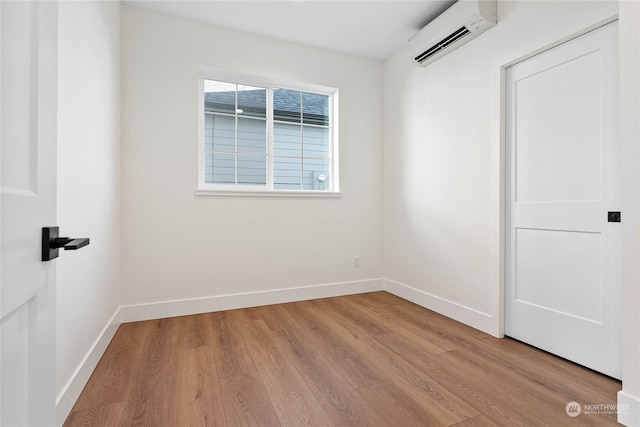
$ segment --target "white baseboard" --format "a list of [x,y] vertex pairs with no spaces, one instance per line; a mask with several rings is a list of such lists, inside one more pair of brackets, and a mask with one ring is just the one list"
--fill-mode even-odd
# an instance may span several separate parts
[[390,293],[455,320],[491,335],[496,336],[495,326],[491,315],[429,293],[389,279],[385,279],[385,284],[384,289]]
[[223,295],[200,298],[122,306],[120,311],[122,323],[211,312],[299,301],[339,296],[384,290],[384,279],[374,279],[291,288],[244,293]]
[[113,315],[107,324],[103,329],[77,368],[56,399],[56,424],[58,427],[62,426],[93,372],[120,325],[120,308]]
[[617,419],[618,423],[628,427],[640,427],[640,397],[626,393],[624,389],[618,392],[617,397],[618,410]]

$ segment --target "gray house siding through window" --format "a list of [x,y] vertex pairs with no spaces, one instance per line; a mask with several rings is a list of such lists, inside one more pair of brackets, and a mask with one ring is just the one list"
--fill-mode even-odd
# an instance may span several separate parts
[[[205,93],[205,183],[265,185],[267,172],[267,152],[266,89]],[[329,190],[330,148],[328,96],[285,89],[274,89],[273,162],[274,190]]]

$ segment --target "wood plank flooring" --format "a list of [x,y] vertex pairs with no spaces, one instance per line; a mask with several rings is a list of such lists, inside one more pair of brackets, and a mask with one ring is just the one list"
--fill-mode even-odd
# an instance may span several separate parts
[[583,405],[616,403],[619,382],[508,338],[497,339],[389,294],[378,292],[358,295],[125,324],[121,326],[66,421],[65,426],[451,426],[466,427],[501,426],[615,426],[616,414],[583,413],[574,418],[566,415],[565,406],[573,400]]

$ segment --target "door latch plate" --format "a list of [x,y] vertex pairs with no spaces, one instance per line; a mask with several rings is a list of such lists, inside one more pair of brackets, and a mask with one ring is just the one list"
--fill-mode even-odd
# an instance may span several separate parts
[[608,214],[608,222],[617,222],[617,223],[621,222],[621,212],[617,211],[609,211]]
[[59,256],[59,249],[55,247],[52,247],[51,243],[55,238],[59,237],[59,227],[56,226],[52,227],[42,227],[42,261],[49,261],[54,259]]

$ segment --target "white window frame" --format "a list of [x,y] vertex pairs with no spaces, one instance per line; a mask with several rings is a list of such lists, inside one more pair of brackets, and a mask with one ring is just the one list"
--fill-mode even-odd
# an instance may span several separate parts
[[[272,79],[237,73],[233,73],[202,67],[198,81],[198,174],[195,194],[199,196],[236,196],[317,197],[340,197],[339,185],[338,102],[338,89],[317,85]],[[205,122],[204,99],[204,80],[213,80],[263,88],[267,89],[267,182],[265,186],[229,184],[218,184],[205,182]],[[331,188],[327,190],[281,190],[273,188],[273,128],[274,124],[273,115],[273,101],[272,96],[274,87],[324,95],[329,95],[329,154],[330,158],[329,171],[329,180]]]

